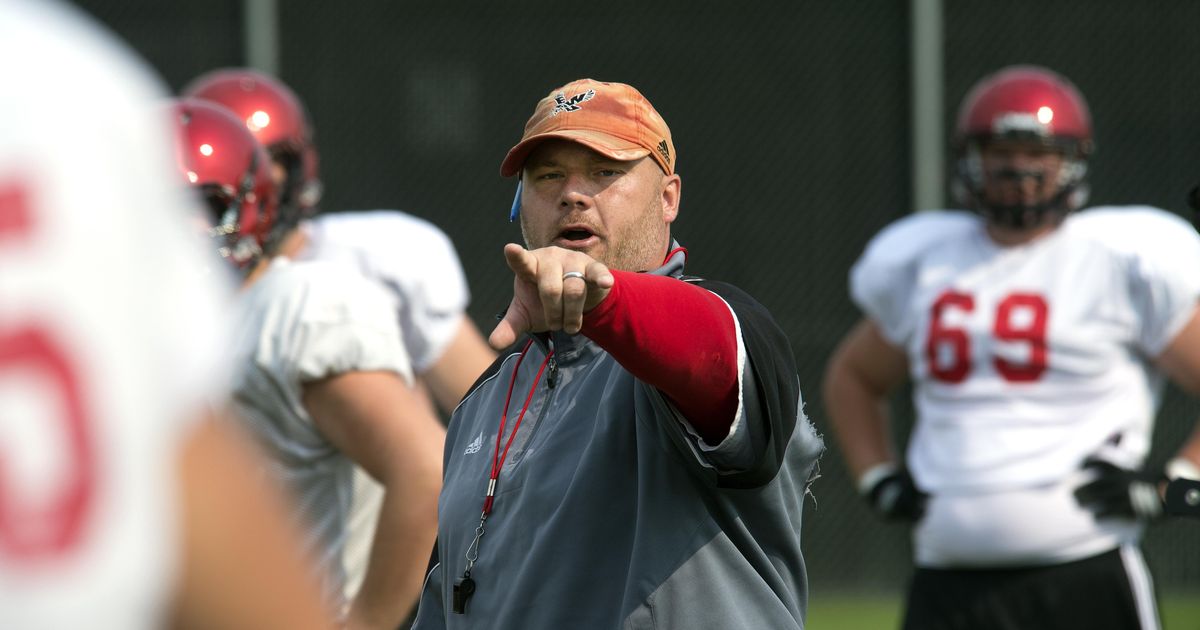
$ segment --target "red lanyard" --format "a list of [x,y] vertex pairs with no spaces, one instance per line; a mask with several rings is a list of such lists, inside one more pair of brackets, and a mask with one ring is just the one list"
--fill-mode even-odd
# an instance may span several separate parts
[[[495,492],[499,477],[509,450],[539,383],[542,375],[554,354],[553,348],[548,352],[540,367],[502,452],[499,447],[505,428],[513,390],[516,382],[519,368],[533,342],[531,338],[525,345],[514,367],[499,425],[486,494],[479,524],[475,530],[475,535],[465,555],[467,562],[466,568],[461,578],[453,586],[452,612],[465,615],[467,603],[476,589],[476,584],[471,576],[473,567],[478,555],[480,541],[485,532],[485,523],[493,507]],[[549,386],[555,384],[552,377]],[[555,374],[552,368],[551,377]]]
[[491,512],[494,500],[494,496],[500,473],[506,459],[510,447],[519,429],[522,420],[530,404],[544,370],[554,354],[554,350],[550,350],[539,369],[516,421],[502,452],[500,450],[500,444],[505,427],[512,394],[517,378],[519,368],[533,341],[531,338],[524,347],[520,356],[514,368],[503,411],[501,417],[493,455],[493,461],[483,507],[482,515],[485,519]]

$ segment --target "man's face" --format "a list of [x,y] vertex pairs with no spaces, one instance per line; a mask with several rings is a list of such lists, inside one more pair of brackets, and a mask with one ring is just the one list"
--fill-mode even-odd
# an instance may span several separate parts
[[1060,190],[1059,178],[1064,164],[1064,155],[1060,150],[1036,144],[1007,141],[988,143],[982,149],[980,154],[983,173],[983,198],[988,206],[999,207],[1012,207],[1017,206],[1032,207],[1050,201]]
[[666,176],[653,160],[646,158],[627,162],[614,160],[574,142],[551,140],[541,144],[531,153],[524,166],[521,206],[521,227],[527,246],[532,249],[551,245],[582,252],[614,269],[633,271],[651,270],[661,265],[669,244],[669,225],[677,215],[681,179],[676,175]]

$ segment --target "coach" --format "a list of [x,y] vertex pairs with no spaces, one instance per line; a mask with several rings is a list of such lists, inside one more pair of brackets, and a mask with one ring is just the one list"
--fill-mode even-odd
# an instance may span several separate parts
[[681,186],[670,129],[648,101],[629,85],[579,80],[555,90],[538,103],[521,140],[502,161],[501,174],[521,177],[515,208],[527,246],[507,245],[503,254],[515,277],[513,298],[489,342],[504,351],[454,413],[447,438],[436,563],[426,583],[414,628],[520,628],[803,628],[808,587],[800,545],[802,502],[823,445],[801,410],[800,392],[789,342],[765,308],[734,286],[682,275],[687,252],[671,239],[669,227],[678,215]]

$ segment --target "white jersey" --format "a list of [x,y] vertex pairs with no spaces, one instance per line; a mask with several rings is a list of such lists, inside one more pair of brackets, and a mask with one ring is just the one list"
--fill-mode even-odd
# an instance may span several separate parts
[[292,262],[279,257],[272,261],[270,269],[244,293],[240,300],[241,328],[237,336],[238,364],[233,388],[236,408],[260,440],[272,462],[273,472],[296,500],[299,522],[308,534],[308,541],[320,562],[328,591],[338,604],[345,577],[341,556],[346,540],[356,466],[318,431],[302,402],[304,384],[352,371],[392,371],[411,381],[411,366],[402,346],[391,299],[381,287],[346,266],[321,262]]
[[[402,212],[389,210],[325,213],[301,225],[309,241],[300,259],[333,262],[352,266],[387,289],[391,295],[405,348],[416,374],[426,371],[438,360],[457,333],[469,301],[469,294],[464,272],[451,240],[444,232],[430,222]],[[354,474],[355,489],[348,525],[350,532],[343,554],[345,581],[344,597],[348,600],[354,597],[364,577],[382,496],[381,487],[360,468]]]
[[177,570],[176,458],[178,448],[206,401],[218,395],[224,372],[215,353],[224,337],[219,323],[230,288],[199,272],[215,263],[188,234],[183,219],[189,207],[188,191],[170,186],[176,179],[168,125],[159,108],[165,93],[143,65],[90,22],[54,3],[0,1],[0,82],[11,88],[0,91],[0,463],[0,628],[161,628]]
[[[1101,535],[1089,513],[1081,512],[1068,491],[1080,482],[1077,474],[1087,456],[1100,456],[1126,468],[1140,466],[1148,451],[1163,380],[1151,364],[1192,316],[1200,291],[1200,238],[1186,221],[1149,207],[1095,208],[1069,216],[1055,232],[1017,248],[998,246],[987,236],[983,219],[971,213],[923,212],[898,221],[877,235],[851,272],[851,295],[889,340],[907,353],[918,419],[909,443],[907,462],[919,487],[935,495],[927,521],[984,528],[985,522],[964,523],[958,514],[939,521],[939,499],[996,493],[995,520],[1030,518],[1027,511],[1012,515],[1012,499],[1004,494],[1031,491],[1057,496],[1058,518],[1043,510],[1046,519],[1075,522],[1069,535],[1081,540]],[[1035,550],[1013,548],[1014,555],[1041,553]],[[982,506],[974,505],[975,516],[990,514]],[[1060,538],[1046,545],[1071,546]],[[918,559],[924,547],[918,530]],[[927,538],[933,545],[940,530]]]
[[309,245],[302,258],[350,263],[366,276],[380,282],[393,293],[404,343],[417,373],[424,372],[438,360],[457,332],[469,300],[468,288],[461,264],[452,243],[446,234],[430,222],[398,211],[377,210],[323,214],[302,225],[309,238]]

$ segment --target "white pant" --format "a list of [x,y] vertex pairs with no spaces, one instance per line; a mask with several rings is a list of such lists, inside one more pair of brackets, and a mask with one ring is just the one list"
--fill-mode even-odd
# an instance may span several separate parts
[[1143,527],[1135,521],[1122,519],[1096,519],[1091,512],[1080,507],[1071,493],[1088,479],[1088,473],[1082,471],[1057,482],[1035,487],[934,495],[929,496],[925,515],[913,530],[915,564],[920,567],[949,568],[1028,566],[1066,562],[1098,554],[1125,544],[1135,544],[1140,539]]

